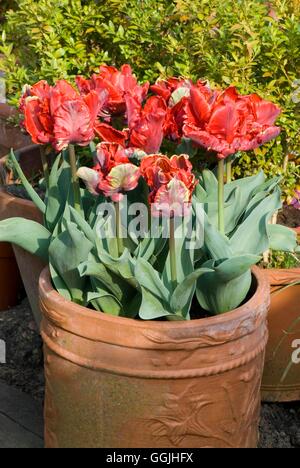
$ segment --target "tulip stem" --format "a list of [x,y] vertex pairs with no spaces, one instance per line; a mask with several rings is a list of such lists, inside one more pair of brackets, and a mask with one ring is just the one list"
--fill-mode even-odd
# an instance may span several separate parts
[[169,242],[170,260],[171,278],[173,289],[174,291],[177,285],[177,276],[176,255],[175,234],[175,224],[174,217],[173,215],[170,219],[170,231]]
[[48,189],[49,185],[49,169],[48,162],[46,154],[45,147],[44,146],[40,146],[40,153],[43,170],[44,175],[47,187]]
[[218,223],[219,231],[223,234],[225,233],[225,229],[224,210],[224,159],[220,159],[218,163]]
[[123,253],[124,249],[123,240],[121,236],[122,231],[121,222],[120,203],[118,202],[115,203],[116,221],[116,234],[118,253],[118,257],[120,257]]
[[226,162],[226,183],[230,183],[232,180],[232,162],[230,158],[228,158]]
[[74,207],[80,214],[81,210],[81,203],[80,188],[79,181],[77,175],[77,170],[76,157],[74,145],[69,145],[69,162],[71,170],[71,181],[73,190],[74,202]]

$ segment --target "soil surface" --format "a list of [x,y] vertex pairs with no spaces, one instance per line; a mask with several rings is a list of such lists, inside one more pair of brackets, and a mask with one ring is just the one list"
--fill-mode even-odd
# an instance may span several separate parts
[[40,400],[43,399],[44,389],[42,342],[37,330],[29,304],[27,299],[24,299],[22,303],[16,307],[4,312],[0,312],[0,340],[4,340],[6,344],[6,364],[0,364],[0,379],[4,381],[8,384],[16,387],[31,395],[35,398]]
[[278,218],[277,220],[278,224],[284,225],[288,227],[295,228],[299,226],[300,226],[300,210],[295,208],[292,206],[285,206],[278,214]]
[[[43,361],[42,348],[42,341],[37,331],[27,299],[25,299],[20,305],[5,312],[0,312],[0,339],[5,340],[7,349],[7,364],[0,364],[0,380],[4,381],[8,384],[18,388],[31,395],[37,400],[42,401],[44,393]],[[262,409],[260,431],[260,448],[300,448],[300,402],[286,404],[263,404]]]

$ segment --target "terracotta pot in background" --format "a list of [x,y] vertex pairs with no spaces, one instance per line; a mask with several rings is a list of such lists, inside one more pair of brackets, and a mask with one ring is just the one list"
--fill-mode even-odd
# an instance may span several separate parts
[[[40,325],[41,317],[38,299],[38,282],[40,273],[45,265],[40,259],[34,256],[17,246],[13,246],[17,262],[22,278],[25,289],[37,324]],[[4,187],[0,189],[0,220],[15,217],[21,217],[41,223],[43,222],[42,214],[35,206],[32,201],[16,197],[7,192]],[[25,174],[29,177],[40,169],[40,164],[39,149],[35,146],[30,146],[18,151],[19,159],[20,163]],[[5,162],[5,158],[0,161],[2,167]],[[11,182],[10,178],[8,173],[7,178],[7,183]]]
[[[0,244],[0,276],[1,280],[0,289],[0,310],[4,310],[17,304],[20,298],[20,294],[22,290],[22,283],[13,250],[8,244],[2,243],[4,244]],[[17,111],[16,109],[6,104],[0,103],[0,157],[8,153],[8,152],[11,147],[18,148],[29,144],[29,138],[22,133],[20,129],[15,127],[7,122],[6,119],[15,115]]]
[[297,233],[295,234],[300,235],[300,226],[292,229]]
[[7,118],[17,115],[17,109],[6,104],[0,103],[0,150],[1,152],[0,156],[7,154],[11,148],[18,149],[25,147],[31,144],[31,140],[29,136],[24,133],[20,128],[13,125],[7,122]]
[[80,306],[66,300],[53,289],[48,269],[43,270],[40,279],[40,301],[43,314],[42,335],[44,343],[46,386],[45,415],[45,443],[48,448],[82,447],[131,448],[252,447],[256,447],[258,440],[258,426],[260,410],[260,389],[267,335],[266,317],[269,304],[269,287],[265,274],[254,267],[255,294],[246,304],[231,312],[215,317],[182,322],[152,321],[143,321],[106,315]]
[[287,286],[300,281],[300,268],[295,269],[276,269],[264,270],[271,286],[271,305],[268,318],[269,324],[269,341],[267,346],[266,359],[262,387],[262,397],[264,401],[277,402],[300,400],[300,364],[292,363],[292,355],[296,350],[294,346],[295,340],[300,340],[300,285]]
[[[38,281],[40,273],[45,265],[40,259],[30,254],[18,246],[13,246],[15,256],[21,275],[24,286],[36,321],[39,326],[41,319],[38,298]],[[0,191],[0,220],[15,217],[21,217],[42,223],[42,216],[40,212],[31,201],[18,198],[9,194],[2,188]]]
[[19,301],[20,297],[20,293],[22,289],[22,282],[18,268],[12,248],[9,243],[0,243],[0,311],[6,310],[16,305]]

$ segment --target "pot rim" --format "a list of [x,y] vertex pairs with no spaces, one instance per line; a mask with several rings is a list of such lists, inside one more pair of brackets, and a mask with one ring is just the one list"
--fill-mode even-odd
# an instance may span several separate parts
[[[32,200],[27,199],[19,197],[10,193],[6,190],[6,186],[13,185],[11,184],[7,183],[3,185],[0,185],[0,192],[4,195],[2,196],[6,196],[12,200],[10,201],[18,200],[19,203],[25,207],[31,206],[35,206],[35,205]],[[38,148],[40,146],[36,144],[30,144],[15,150],[14,151],[15,153],[19,153],[20,154],[26,153]],[[3,156],[0,159],[0,166],[4,168],[6,160],[8,156],[8,154]]]
[[283,269],[278,268],[262,269],[264,271],[267,278],[271,286],[286,286],[290,284],[292,284],[299,280],[300,282],[300,267],[296,268],[289,268],[291,269],[281,268]]
[[[106,322],[107,323],[112,322],[117,325],[122,326],[127,326],[141,330],[146,328],[155,331],[166,331],[179,330],[183,328],[192,330],[196,328],[210,328],[220,325],[224,328],[236,320],[240,320],[244,316],[246,317],[257,309],[258,298],[267,298],[265,302],[269,299],[270,286],[267,277],[259,267],[255,266],[251,270],[257,284],[256,291],[246,303],[231,311],[210,317],[198,319],[179,321],[169,321],[137,320],[132,318],[115,316],[98,312],[70,301],[66,299],[56,291],[52,285],[49,268],[47,265],[41,273],[39,281],[40,302],[42,306],[43,314],[48,316],[48,311],[43,306],[43,298],[50,302],[58,303],[63,310],[69,309],[71,304],[73,312],[68,318],[72,319],[73,313],[75,313],[76,319],[80,318],[85,320],[90,319],[94,320],[94,323]],[[62,323],[60,328],[65,328]],[[51,310],[49,316],[51,320]],[[53,318],[55,322],[55,313]],[[263,299],[258,302],[263,302]],[[60,321],[58,316],[58,323]]]
[[25,207],[29,207],[36,206],[32,201],[24,198],[18,197],[6,191],[5,187],[1,185],[0,190],[0,197],[4,197],[13,202],[16,200],[17,200],[20,205]]
[[[34,143],[30,143],[32,144],[28,144],[17,149],[13,149],[14,153],[25,153],[32,150],[40,148],[39,147],[39,145]],[[7,157],[10,152],[10,149],[8,153],[0,158],[0,160],[1,162],[6,160]]]

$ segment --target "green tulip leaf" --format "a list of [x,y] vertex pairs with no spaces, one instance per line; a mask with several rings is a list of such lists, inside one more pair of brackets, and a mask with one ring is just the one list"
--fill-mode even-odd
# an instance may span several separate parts
[[78,270],[78,266],[87,259],[89,254],[93,247],[93,245],[77,227],[73,222],[66,222],[66,229],[52,241],[49,250],[50,263],[59,277],[61,277],[71,294],[73,301],[83,305],[84,301],[84,294],[86,282],[86,278],[81,277]]
[[27,179],[20,166],[17,160],[13,151],[12,149],[11,152],[11,158],[15,169],[23,185],[29,196],[38,209],[44,214],[46,213],[46,205],[33,188]]
[[182,314],[185,318],[189,318],[189,312],[196,287],[196,283],[200,276],[205,273],[213,271],[207,268],[200,268],[191,273],[177,286],[172,295],[170,303],[171,309],[178,314]]
[[270,248],[274,250],[278,250],[288,252],[295,252],[297,247],[297,237],[296,233],[291,229],[287,227],[276,224],[270,224],[266,226],[269,238],[269,244]]
[[253,210],[249,215],[238,227],[230,239],[230,246],[234,255],[239,255],[246,252],[250,254],[259,255],[261,254],[269,248],[269,240],[267,228],[270,218],[281,206],[281,198],[280,189],[274,191],[274,193],[270,194],[256,207]]
[[51,238],[51,234],[45,227],[38,223],[33,221],[21,218],[10,218],[0,222],[0,242],[10,242],[39,257],[48,263],[49,255],[49,247]]
[[49,177],[49,184],[47,194],[47,201],[45,217],[45,223],[48,229],[52,232],[57,224],[58,221],[62,215],[64,210],[64,205],[59,188],[57,181],[58,181],[58,174],[61,157],[58,156],[55,161],[51,170]]
[[[245,273],[229,281],[225,281],[220,278],[217,272],[204,273],[197,282],[196,293],[198,301],[202,308],[215,315],[230,311],[241,305],[248,293],[252,282],[251,270],[250,269]],[[202,268],[211,268],[213,262],[209,261],[204,264]]]

